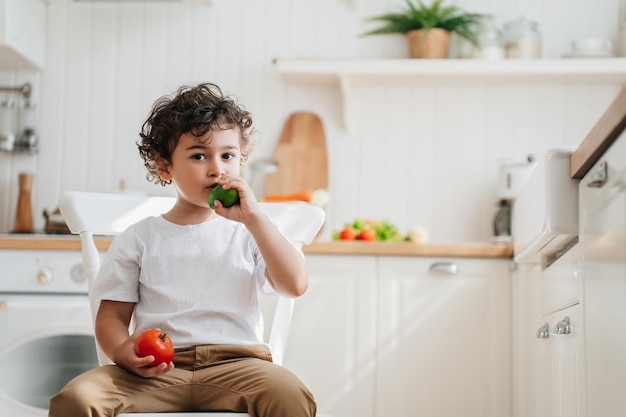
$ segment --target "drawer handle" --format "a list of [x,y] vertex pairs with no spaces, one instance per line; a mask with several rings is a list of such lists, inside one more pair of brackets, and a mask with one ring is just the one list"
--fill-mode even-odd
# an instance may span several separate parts
[[454,275],[458,273],[458,267],[455,263],[451,262],[436,262],[430,265],[429,271],[434,273],[441,274]]
[[570,318],[567,315],[563,320],[557,323],[554,330],[555,334],[570,334],[571,332]]
[[599,188],[603,187],[606,183],[608,179],[607,169],[607,162],[603,160],[597,167],[594,171],[590,173],[590,177],[587,186],[594,188]]
[[549,329],[549,325],[550,324],[546,323],[538,329],[536,333],[536,337],[539,338],[549,338],[549,333],[550,333]]

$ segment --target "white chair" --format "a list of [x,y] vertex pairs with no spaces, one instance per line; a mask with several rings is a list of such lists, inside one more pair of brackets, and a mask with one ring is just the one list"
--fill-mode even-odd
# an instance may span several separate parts
[[[146,217],[159,215],[169,210],[176,200],[172,197],[150,197],[141,195],[81,192],[65,192],[58,203],[61,213],[71,232],[80,235],[82,246],[82,255],[90,295],[92,286],[100,265],[100,256],[93,238],[98,235],[116,235],[132,224]],[[262,209],[290,240],[301,247],[311,242],[319,231],[324,221],[325,214],[322,208],[303,202],[292,203],[260,203]],[[282,365],[290,327],[294,303],[293,299],[278,296],[268,341],[274,362]],[[166,415],[170,417],[249,417],[249,413],[213,412],[186,412],[182,413],[143,413],[119,414],[118,417],[162,417]],[[99,364],[111,363],[97,345]],[[92,316],[94,320],[98,306],[95,300],[90,298]]]

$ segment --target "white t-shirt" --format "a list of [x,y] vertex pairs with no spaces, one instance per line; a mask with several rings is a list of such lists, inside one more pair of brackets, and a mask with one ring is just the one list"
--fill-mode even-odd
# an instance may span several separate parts
[[263,321],[258,302],[259,290],[268,293],[273,291],[265,277],[265,263],[253,238],[243,224],[218,217],[201,224],[183,226],[172,223],[160,216],[145,219],[133,225],[114,238],[103,261],[92,291],[96,300],[112,300],[136,303],[134,317],[137,331],[152,328],[159,328],[168,333],[176,348],[202,344],[234,344],[239,345],[263,343]]

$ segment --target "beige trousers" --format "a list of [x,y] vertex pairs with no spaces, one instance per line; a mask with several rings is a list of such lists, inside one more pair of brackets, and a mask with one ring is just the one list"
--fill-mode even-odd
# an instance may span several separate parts
[[313,396],[300,380],[289,370],[271,362],[271,353],[265,345],[243,346],[217,345],[204,345],[177,351],[174,358],[175,368],[160,377],[144,378],[131,373],[115,365],[105,365],[86,372],[73,379],[56,395],[51,398],[49,417],[111,417],[123,412],[176,412],[193,410],[247,412],[253,417],[315,417],[316,406]]

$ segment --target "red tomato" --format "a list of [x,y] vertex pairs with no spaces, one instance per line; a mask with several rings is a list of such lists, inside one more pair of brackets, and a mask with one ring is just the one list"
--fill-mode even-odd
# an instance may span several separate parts
[[376,232],[374,229],[370,228],[363,228],[359,234],[358,238],[361,240],[368,241],[372,241],[376,240]]
[[340,240],[355,240],[357,236],[355,230],[351,227],[345,227],[344,229],[340,231],[339,236]]
[[174,350],[172,341],[166,333],[157,329],[148,329],[141,333],[136,343],[135,350],[139,357],[144,357],[150,355],[154,356],[155,360],[147,366],[154,367],[164,362],[168,363],[172,361],[174,356]]

